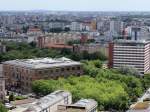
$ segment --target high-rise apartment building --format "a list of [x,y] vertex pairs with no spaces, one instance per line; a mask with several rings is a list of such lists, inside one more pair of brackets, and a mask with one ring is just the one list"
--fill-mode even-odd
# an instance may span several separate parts
[[79,76],[83,74],[82,64],[79,62],[73,61],[67,58],[63,58],[65,57],[61,58],[54,59],[50,58],[45,58],[29,59],[17,60],[7,61],[3,63],[3,73],[6,78],[6,85],[7,89],[19,90],[17,91],[20,92],[31,92],[31,86],[33,81],[43,79],[56,79],[60,77],[67,77],[71,75],[74,75]]
[[124,66],[130,66],[136,68],[141,74],[145,74],[145,73],[149,72],[150,66],[150,42],[146,41],[128,40],[117,40],[109,44],[109,67],[116,68],[118,68]]
[[71,25],[71,30],[74,31],[82,31],[83,27],[83,25],[81,23],[77,22],[72,22]]
[[125,24],[121,21],[115,20],[111,21],[110,22],[110,32],[112,32],[112,34],[117,33],[119,34],[122,33],[124,25]]

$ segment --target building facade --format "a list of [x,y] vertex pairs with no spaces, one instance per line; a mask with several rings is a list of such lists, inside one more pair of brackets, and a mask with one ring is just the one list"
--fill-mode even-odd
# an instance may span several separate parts
[[0,101],[3,101],[5,98],[5,78],[4,77],[0,77]]
[[2,65],[0,65],[0,101],[3,101],[5,98],[5,79],[2,73]]
[[74,75],[79,76],[83,74],[82,64],[63,57],[63,58],[54,59],[50,58],[46,58],[30,59],[17,60],[7,61],[3,63],[3,74],[6,78],[6,86],[9,91],[9,89],[18,90],[18,92],[31,92],[31,86],[33,81],[41,79],[56,79],[60,77],[67,77],[71,75]]
[[129,40],[117,40],[109,44],[109,68],[118,68],[124,66],[130,66],[136,68],[141,74],[145,74],[145,73],[149,72],[150,66],[150,43],[145,41]]
[[77,53],[83,53],[85,51],[89,53],[90,54],[98,52],[103,52],[105,56],[108,56],[108,46],[104,45],[96,44],[75,44],[73,47],[73,51]]

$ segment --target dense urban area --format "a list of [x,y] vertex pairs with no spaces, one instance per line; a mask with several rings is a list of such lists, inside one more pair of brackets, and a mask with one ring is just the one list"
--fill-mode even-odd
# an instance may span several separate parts
[[105,112],[103,111],[112,112],[150,112],[150,13],[146,12],[78,12],[44,11],[27,11],[25,12],[21,11],[17,12],[0,12],[0,102],[0,112]]

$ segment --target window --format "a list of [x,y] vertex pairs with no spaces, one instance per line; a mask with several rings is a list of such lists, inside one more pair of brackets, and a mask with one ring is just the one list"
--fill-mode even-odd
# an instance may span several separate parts
[[0,91],[3,91],[3,86],[0,86]]
[[53,70],[49,71],[52,73],[53,73]]
[[59,72],[59,69],[56,69],[56,72]]
[[80,66],[78,66],[77,69],[80,70]]
[[42,74],[42,71],[38,71],[39,74]]
[[27,81],[26,86],[28,86],[28,82]]
[[49,72],[46,70],[43,72],[46,74]]
[[64,68],[61,68],[61,71],[64,71]]
[[28,70],[26,70],[26,73],[28,73]]
[[67,97],[64,98],[64,103],[66,104],[70,103],[67,101],[70,99]]
[[67,68],[67,71],[71,70],[69,69],[71,68]]

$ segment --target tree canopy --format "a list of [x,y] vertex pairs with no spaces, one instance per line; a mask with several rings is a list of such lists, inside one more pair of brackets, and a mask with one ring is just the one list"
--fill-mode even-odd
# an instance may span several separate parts
[[0,54],[0,62],[9,60],[20,59],[36,58],[45,57],[53,57],[51,58],[57,57],[55,58],[64,56],[77,61],[84,60],[89,60],[98,59],[105,60],[107,59],[103,53],[102,52],[92,53],[94,54],[84,53],[86,52],[82,53],[75,53],[68,49],[62,49],[58,50],[45,48],[41,49],[40,48],[36,48],[36,44],[34,42],[28,43],[30,44],[26,43],[24,43],[20,42],[22,43],[10,42],[6,42],[3,44],[6,44],[7,52],[5,53]]
[[39,95],[45,95],[50,93],[55,90],[60,89],[69,90],[73,95],[73,100],[75,101],[80,99],[81,98],[91,98],[95,99],[98,103],[99,107],[99,110],[107,110],[112,111],[110,110],[122,111],[126,110],[131,103],[137,101],[137,98],[141,96],[146,89],[149,88],[150,82],[150,75],[145,75],[145,77],[143,78],[137,77],[133,75],[130,75],[124,74],[118,70],[114,69],[102,69],[102,62],[99,60],[95,60],[91,61],[82,61],[85,75],[80,77],[76,77],[72,76],[65,79],[63,78],[58,79],[60,80],[41,80],[33,82],[33,86],[32,87],[34,92]]
[[0,112],[9,112],[7,110],[1,102],[0,103]]
[[61,78],[58,80],[43,80],[35,81],[33,84],[33,90],[36,94],[41,95],[46,95],[50,93],[55,90],[60,89],[68,90],[72,93],[73,97],[73,100],[76,101],[82,98],[92,98],[98,101],[100,111],[101,110],[110,109],[114,109],[118,110],[119,109],[124,110],[128,107],[128,103],[129,97],[127,93],[122,86],[115,82],[116,81],[99,82],[95,80],[95,79],[88,76],[74,77],[73,76],[66,79]]

